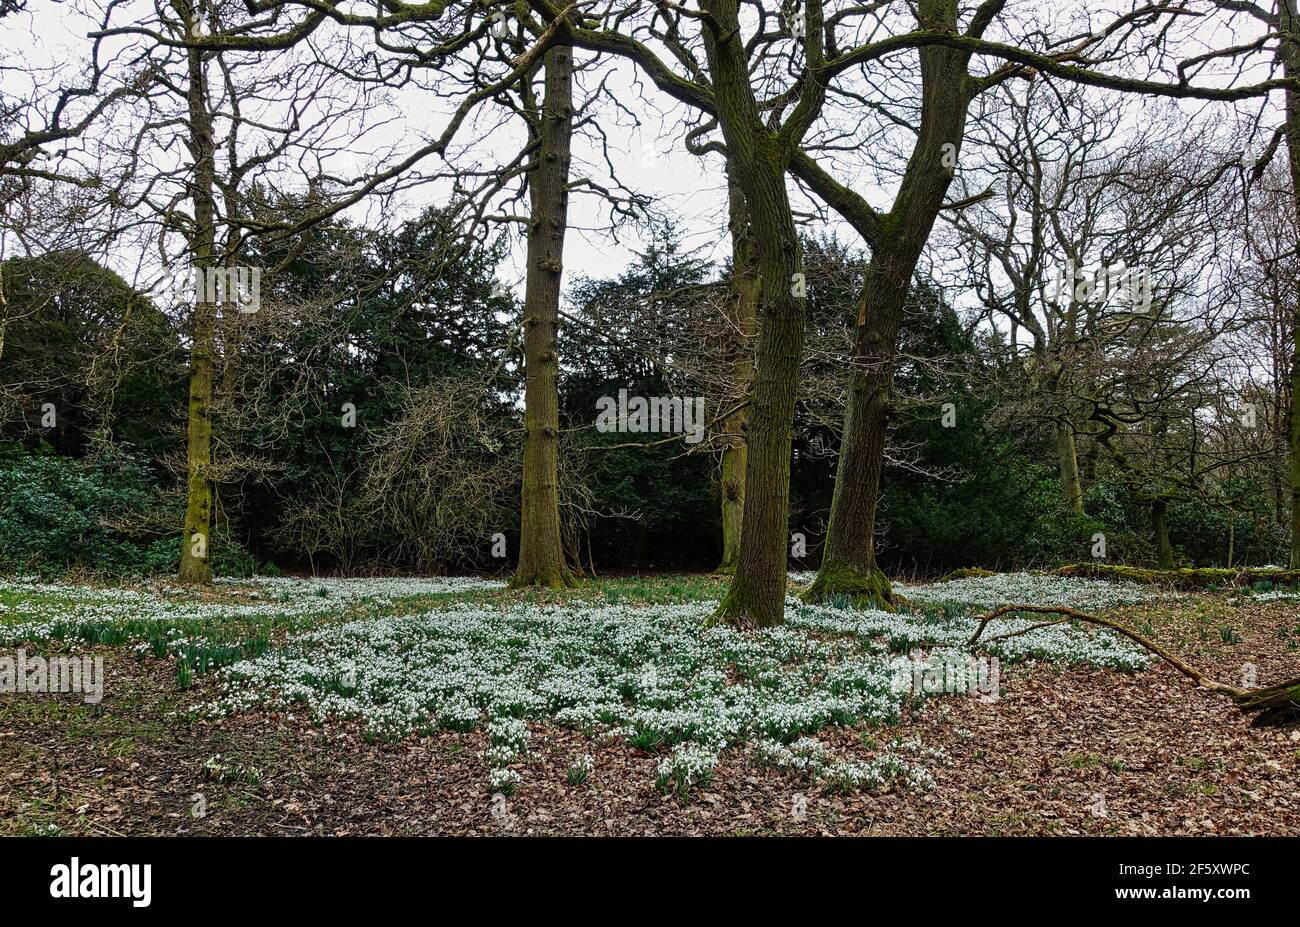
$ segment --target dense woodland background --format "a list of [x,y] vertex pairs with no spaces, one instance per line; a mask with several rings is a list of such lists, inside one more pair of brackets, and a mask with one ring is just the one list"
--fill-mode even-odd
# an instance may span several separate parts
[[[220,485],[215,569],[236,574],[271,565],[287,570],[400,571],[502,570],[490,537],[500,530],[516,550],[520,377],[510,351],[510,301],[491,294],[497,254],[482,248],[447,267],[437,266],[449,239],[436,214],[360,249],[350,233],[323,235],[272,286],[275,297],[305,301],[341,291],[356,294],[327,319],[283,338],[253,329],[242,343],[239,379],[221,381],[231,412],[217,433],[223,453],[242,465]],[[7,570],[57,571],[74,566],[114,573],[174,571],[178,560],[175,527],[184,500],[175,470],[182,438],[186,357],[180,325],[84,253],[54,253],[4,263],[6,299],[15,316],[5,341],[5,370],[16,414],[4,423],[0,478],[6,502],[0,524],[0,547]],[[1081,440],[1084,513],[1072,512],[1061,492],[1052,422],[1026,408],[1022,398],[1036,386],[1033,367],[955,310],[931,281],[918,279],[908,306],[907,362],[898,371],[899,390],[911,400],[892,430],[898,455],[884,482],[880,557],[890,572],[933,575],[961,567],[1046,566],[1090,557],[1095,532],[1105,532],[1109,559],[1153,564],[1158,554],[1149,514],[1105,455]],[[595,432],[595,399],[626,389],[636,395],[708,395],[709,382],[654,360],[695,350],[696,330],[673,322],[725,290],[727,268],[711,268],[685,251],[669,226],[633,267],[612,278],[578,280],[566,295],[573,322],[561,377],[566,536],[574,561],[589,569],[712,570],[721,555],[718,456],[709,444],[600,449],[659,437]],[[1171,501],[1167,528],[1179,564],[1280,563],[1286,560],[1285,435],[1267,431],[1280,417],[1261,403],[1258,421],[1268,454],[1203,480],[1207,497]],[[808,557],[790,566],[814,568],[833,486],[837,433],[828,413],[842,372],[831,354],[816,364],[816,394],[801,397],[793,462],[790,529],[806,535]],[[834,242],[807,242],[819,273],[811,279],[810,324],[829,343],[851,322],[853,280],[861,275],[863,257]],[[1189,413],[1173,424],[1189,458],[1196,439],[1197,419]],[[325,267],[341,249],[357,256],[344,275]],[[56,403],[58,427],[41,428],[41,402]],[[357,406],[357,427],[341,427],[343,403]],[[942,426],[941,401],[955,405],[956,426]],[[642,308],[652,298],[663,315],[647,324]],[[602,335],[580,340],[594,323]]]
[[[159,4],[151,30],[119,24],[144,50],[111,66],[96,60],[87,123],[54,113],[55,134],[38,129],[63,89],[54,76],[32,72],[41,94],[4,91],[4,260],[0,263],[0,570],[56,574],[71,569],[113,574],[175,573],[185,515],[187,390],[194,388],[196,345],[210,343],[212,564],[216,573],[506,571],[520,548],[526,295],[505,287],[520,222],[506,221],[533,196],[546,69],[537,43],[559,11],[534,4],[503,38],[473,3],[429,21],[476,65],[458,68],[454,53],[429,91],[453,102],[491,83],[483,72],[532,47],[524,73],[484,96],[503,122],[522,115],[532,141],[511,160],[454,174],[458,188],[407,220],[373,228],[344,210],[355,191],[316,175],[260,174],[267,162],[241,156],[271,138],[271,159],[322,148],[325,129],[381,79],[362,56],[321,70],[319,54],[285,62],[249,41],[226,52],[184,31],[187,20],[233,35],[274,34],[287,24],[257,20],[238,3]],[[1289,444],[1297,294],[1294,184],[1267,87],[1240,105],[1117,93],[1087,76],[1121,67],[1143,36],[1161,34],[1159,13],[1122,15],[1091,33],[1087,14],[1022,33],[1015,19],[1003,28],[1043,61],[1088,46],[1083,78],[990,81],[961,114],[966,133],[956,180],[921,254],[912,256],[893,366],[894,388],[874,542],[887,573],[937,575],[959,567],[1029,568],[1104,557],[1133,564],[1234,565],[1288,563],[1294,463]],[[609,204],[609,224],[640,241],[635,261],[605,277],[565,276],[558,308],[559,506],[566,561],[577,572],[715,569],[723,561],[724,455],[735,434],[713,418],[743,400],[749,386],[733,375],[761,335],[729,324],[743,273],[691,246],[700,231],[635,191],[632,181],[601,186],[586,161],[567,189],[595,194]],[[788,526],[793,568],[817,567],[832,505],[846,399],[863,359],[853,342],[872,253],[825,210],[795,211],[807,301],[792,436]],[[905,64],[827,105],[826,127],[803,150],[858,157],[884,188],[908,188],[932,71],[955,52],[921,51],[923,70]],[[203,314],[127,280],[119,269],[124,241],[144,255],[177,238],[173,259],[224,250],[224,260],[265,268],[260,312]],[[706,397],[709,438],[698,445],[594,430],[596,399],[631,394]],[[1060,305],[1043,296],[1065,260],[1148,269],[1150,310],[1091,292]],[[599,82],[606,59],[576,26],[570,36],[581,47],[575,138],[621,118]],[[308,92],[333,94],[314,120],[274,127],[243,118],[237,106],[292,107]],[[946,19],[975,31],[1004,10],[920,3],[922,29]],[[833,116],[899,107],[856,148],[838,142]],[[75,166],[32,160],[84,133],[103,145],[80,174]],[[645,5],[655,35],[688,23],[664,4]],[[802,37],[772,19],[768,42],[800,53]],[[753,63],[755,95],[773,100],[780,80]],[[1261,10],[1267,30],[1295,29],[1289,8]],[[716,236],[736,235],[737,215],[719,216]],[[24,3],[6,7],[6,25],[24,26]],[[505,534],[507,557],[493,557],[494,535]],[[157,162],[142,154],[155,144],[171,154]]]

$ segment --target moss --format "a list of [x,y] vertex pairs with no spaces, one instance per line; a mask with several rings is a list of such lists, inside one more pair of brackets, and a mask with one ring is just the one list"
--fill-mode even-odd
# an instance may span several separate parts
[[812,604],[823,603],[835,597],[844,596],[849,598],[857,608],[876,608],[892,612],[903,602],[894,592],[891,581],[880,569],[874,567],[868,574],[855,567],[840,563],[824,564],[819,570],[813,583],[801,596],[802,600]]
[[989,577],[997,575],[994,571],[992,571],[977,567],[969,567],[955,570],[942,577],[938,582],[946,582],[952,580]]
[[704,622],[707,628],[723,623],[744,631],[778,626],[784,623],[784,608],[785,588],[777,577],[778,595],[774,600],[769,597],[766,589],[756,589],[744,573],[737,570],[715,612]]
[[1060,567],[1055,575],[1108,580],[1123,580],[1144,584],[1168,586],[1183,589],[1195,589],[1213,586],[1241,586],[1265,581],[1284,584],[1300,583],[1300,571],[1277,568],[1193,568],[1155,569],[1116,564],[1078,563]]
[[557,576],[553,574],[547,575],[536,574],[525,577],[517,573],[513,575],[508,584],[508,588],[512,589],[533,588],[542,588],[556,590],[563,590],[575,587],[579,584],[569,570],[565,569]]

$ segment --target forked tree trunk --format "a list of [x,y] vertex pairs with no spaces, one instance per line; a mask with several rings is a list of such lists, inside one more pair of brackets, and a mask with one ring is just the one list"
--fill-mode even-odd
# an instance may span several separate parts
[[[874,533],[889,418],[892,410],[892,385],[904,304],[912,276],[952,179],[951,163],[964,137],[967,103],[967,54],[936,46],[919,49],[923,87],[921,120],[918,138],[894,204],[868,266],[855,336],[855,365],[846,412],[827,537],[820,569],[804,598],[820,602],[834,596],[848,596],[858,604],[894,608],[892,586],[877,565],[874,555]],[[921,4],[919,16],[923,28],[956,29],[956,4],[935,1]]]
[[[214,263],[215,223],[215,149],[202,52],[192,47],[188,51],[188,144],[194,161],[192,196],[194,220],[190,243],[190,260],[194,272],[195,302],[189,372],[187,427],[187,500],[179,572],[181,583],[209,583],[211,579],[210,555],[213,500],[212,475],[212,405],[215,358],[215,304],[208,300],[208,273]],[[175,6],[183,21],[198,29],[198,14],[187,3],[179,2]]]
[[766,126],[753,91],[735,0],[706,0],[703,6],[713,21],[701,29],[716,101],[719,124],[747,202],[760,288],[755,372],[746,438],[747,451],[742,533],[734,577],[713,619],[744,628],[773,626],[783,622],[786,584],[789,479],[796,389],[803,344],[806,304],[796,276],[802,272],[799,242],[784,178],[791,152],[783,147],[785,143]]
[[529,182],[531,211],[527,249],[527,273],[524,309],[525,431],[522,470],[520,551],[512,585],[560,587],[573,583],[565,563],[559,509],[558,468],[559,410],[558,387],[558,320],[564,239],[567,226],[567,192],[572,126],[572,49],[558,46],[545,54],[545,90],[538,121],[539,145]]
[[[729,224],[733,250],[732,271],[732,288],[726,322],[733,380],[741,394],[747,394],[753,377],[752,342],[755,329],[760,290],[755,263],[754,246],[744,195],[734,166],[729,162],[727,166],[729,194]],[[748,408],[740,408],[721,422],[722,442],[720,490],[723,554],[717,573],[734,573],[739,558],[745,494],[747,457],[745,438]]]

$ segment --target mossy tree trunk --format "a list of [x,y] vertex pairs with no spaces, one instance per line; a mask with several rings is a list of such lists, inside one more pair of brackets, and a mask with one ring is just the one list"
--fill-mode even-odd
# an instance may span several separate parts
[[[745,194],[757,276],[761,283],[758,294],[756,364],[746,436],[747,452],[740,546],[733,579],[713,619],[744,628],[773,626],[783,622],[786,581],[790,465],[797,380],[803,345],[806,305],[802,287],[801,251],[784,175],[810,117],[820,106],[823,88],[815,83],[806,86],[796,112],[779,132],[768,127],[754,93],[736,0],[704,0],[702,7],[712,20],[701,28],[720,127],[738,181]],[[819,6],[810,7],[806,47],[810,63],[820,62],[822,26]]]
[[[855,365],[848,398],[829,524],[821,567],[805,598],[821,602],[833,596],[847,596],[859,603],[892,609],[894,593],[874,558],[874,535],[889,418],[893,409],[893,377],[905,301],[916,266],[952,179],[952,164],[964,135],[968,98],[967,54],[936,46],[919,49],[923,87],[919,135],[890,214],[884,217],[866,274],[855,334]],[[925,0],[918,9],[921,27],[950,31],[956,30],[956,5],[950,0]]]
[[[1290,527],[1291,535],[1289,567],[1293,569],[1300,569],[1300,413],[1296,410],[1297,397],[1300,397],[1300,342],[1294,342],[1290,376],[1290,388],[1291,392],[1289,432],[1290,476]],[[1298,310],[1294,333],[1300,338],[1300,310]]]
[[531,211],[527,247],[527,274],[524,306],[525,432],[522,469],[520,550],[513,585],[559,587],[573,583],[564,559],[559,508],[558,469],[559,413],[558,384],[558,321],[564,239],[567,226],[568,183],[572,127],[572,49],[558,46],[545,53],[545,97],[536,112],[535,130],[538,146],[529,181]]
[[[756,322],[760,291],[753,240],[743,191],[734,165],[728,160],[729,225],[732,244],[732,291],[727,322],[733,381],[742,395],[748,394],[753,375],[752,343]],[[718,572],[734,573],[739,558],[743,519],[747,458],[745,436],[748,411],[742,407],[721,422],[722,440],[720,487],[723,552]]]
[[[1295,407],[1300,393],[1300,339],[1300,304],[1292,310],[1292,339],[1293,351],[1290,368],[1288,406],[1289,410],[1288,439],[1290,462],[1289,472],[1290,520],[1291,536],[1289,566],[1294,569],[1300,568],[1300,415]],[[1286,78],[1300,81],[1300,13],[1296,0],[1279,0],[1276,6],[1279,40],[1276,55]],[[1289,85],[1284,92],[1284,131],[1296,221],[1300,225],[1300,92]]]
[[[209,583],[213,500],[212,471],[212,406],[215,359],[215,304],[208,300],[207,274],[214,263],[215,231],[215,147],[202,50],[191,48],[186,51],[188,68],[188,148],[193,159],[191,197],[193,208],[193,224],[189,238],[190,259],[196,282],[189,372],[187,426],[187,498],[179,573],[181,583]],[[178,0],[174,8],[193,31],[197,30],[199,13],[183,0]]]
[[1064,500],[1072,512],[1079,514],[1084,513],[1082,483],[1074,434],[1069,424],[1057,423],[1055,430],[1055,441],[1057,448],[1059,473],[1062,495]]
[[892,587],[875,562],[874,531],[888,423],[892,410],[892,388],[898,337],[902,321],[903,306],[916,256],[891,251],[877,250],[868,268],[858,316],[866,321],[856,331],[853,373],[845,413],[843,431],[823,558],[814,583],[805,595],[812,601],[823,601],[833,596],[848,596],[859,604],[893,608]]
[[1168,530],[1167,519],[1167,502],[1163,499],[1156,499],[1150,505],[1150,515],[1157,548],[1158,569],[1172,569],[1174,565],[1174,554]]

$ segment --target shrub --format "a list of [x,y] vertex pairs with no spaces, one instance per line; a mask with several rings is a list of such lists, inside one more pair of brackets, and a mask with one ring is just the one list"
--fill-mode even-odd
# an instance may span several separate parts
[[[0,452],[0,571],[35,572],[50,579],[75,569],[107,576],[166,574],[177,571],[180,551],[179,528],[183,514],[178,502],[168,499],[143,459],[128,448],[102,448],[96,457],[78,461],[50,453],[31,454],[11,449]],[[217,531],[211,544],[214,574],[228,576],[247,576],[257,572],[257,560],[242,546]]]
[[0,453],[0,569],[33,570],[47,576],[77,568],[109,574],[158,572],[178,559],[179,542],[165,533],[169,526],[180,524],[180,510],[165,502],[141,460],[125,450],[113,450],[81,463],[51,454]]

